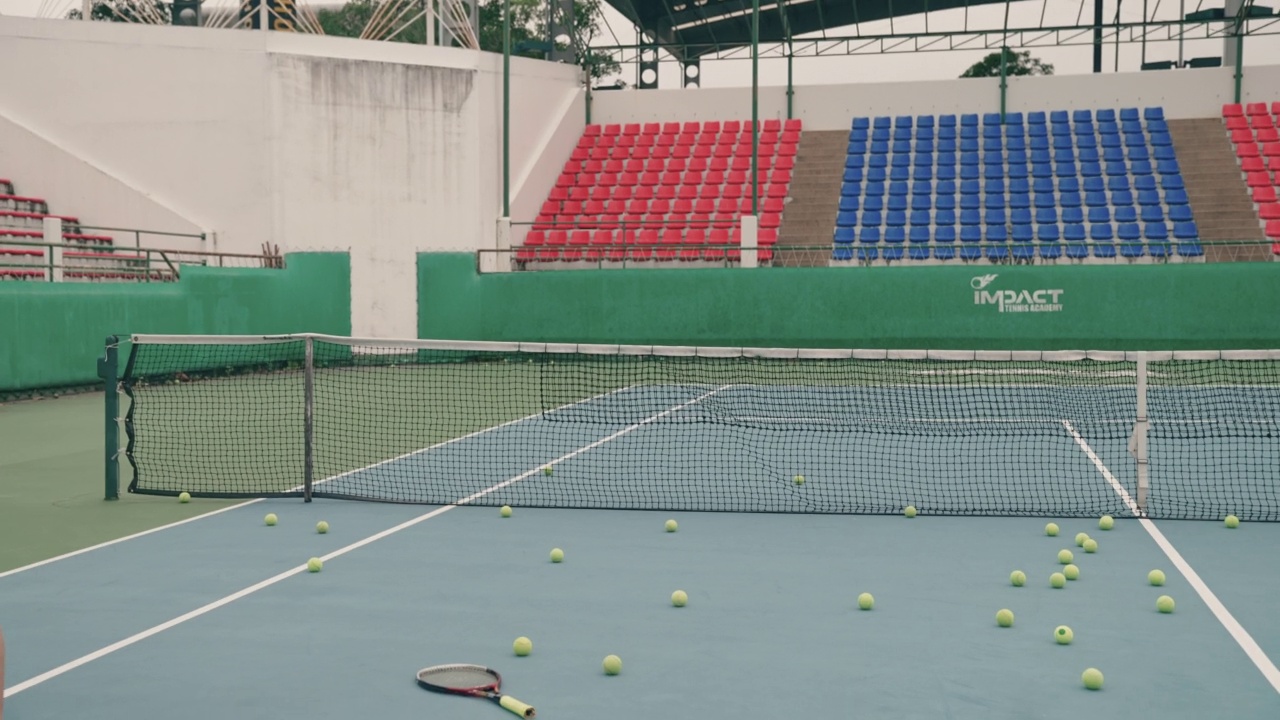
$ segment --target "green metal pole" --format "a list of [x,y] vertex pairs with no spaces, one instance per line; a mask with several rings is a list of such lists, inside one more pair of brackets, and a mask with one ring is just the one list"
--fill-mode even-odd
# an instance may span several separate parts
[[1236,42],[1234,86],[1234,102],[1238,104],[1241,102],[1242,92],[1243,62],[1243,42],[1244,36],[1241,32],[1236,35]]
[[793,54],[789,47],[787,58],[787,88],[786,92],[787,102],[786,110],[788,119],[793,118],[793,97],[794,93],[793,78]]
[[1001,124],[1005,120],[1007,97],[1007,70],[1008,46],[1002,46],[1001,51],[1000,80],[1000,112]]
[[119,374],[118,355],[119,339],[115,336],[110,336],[106,338],[104,356],[98,361],[98,376],[104,380],[105,400],[105,443],[104,450],[105,486],[104,499],[117,501],[119,484],[119,466],[117,457],[119,450],[118,414],[119,407],[118,386]]
[[751,45],[752,69],[752,138],[753,142],[752,157],[752,214],[759,217],[759,180],[758,176],[759,130],[758,89],[759,85],[758,68],[759,18],[760,0],[753,0],[752,7]]
[[585,101],[585,122],[589,125],[592,121],[592,101],[593,97],[592,92],[592,84],[590,75],[588,73]]
[[503,97],[502,120],[503,132],[502,141],[503,163],[503,218],[510,218],[510,136],[509,132],[510,118],[510,92],[511,14],[510,0],[504,0],[503,7]]

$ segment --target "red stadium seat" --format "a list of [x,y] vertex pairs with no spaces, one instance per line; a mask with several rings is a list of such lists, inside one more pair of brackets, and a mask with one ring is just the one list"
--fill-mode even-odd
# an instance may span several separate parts
[[1251,116],[1250,119],[1250,126],[1255,129],[1263,129],[1275,127],[1270,115],[1266,114]]
[[1254,134],[1252,130],[1248,128],[1243,128],[1239,129],[1231,130],[1230,136],[1233,143],[1248,143],[1254,141]]
[[1242,158],[1259,156],[1259,149],[1255,143],[1250,142],[1237,145],[1237,157]]
[[700,186],[688,185],[681,185],[677,194],[677,198],[681,200],[690,201],[696,200],[698,196]]
[[617,136],[621,134],[621,126],[618,124],[606,124],[603,128],[603,135],[608,136]]
[[1231,117],[1226,119],[1226,126],[1229,131],[1232,131],[1249,128],[1248,119],[1242,116],[1238,116],[1236,117]]
[[1266,235],[1269,239],[1280,240],[1280,220],[1273,220],[1266,223]]
[[1259,172],[1249,172],[1246,177],[1248,187],[1252,188],[1263,187],[1272,185],[1272,179],[1271,174],[1265,171]]
[[1222,105],[1223,118],[1238,117],[1244,115],[1243,105],[1236,103],[1231,103]]
[[1277,194],[1275,186],[1260,186],[1252,189],[1252,199],[1254,203],[1260,204],[1272,203],[1277,202]]
[[1264,159],[1261,157],[1247,157],[1241,159],[1241,168],[1245,173],[1261,171],[1266,169]]
[[1259,214],[1260,218],[1267,220],[1280,220],[1280,202],[1264,204],[1260,207]]
[[628,123],[623,126],[622,134],[626,136],[635,136],[641,133],[641,126],[637,123]]
[[1245,114],[1250,116],[1265,115],[1268,113],[1266,103],[1248,103],[1245,108]]

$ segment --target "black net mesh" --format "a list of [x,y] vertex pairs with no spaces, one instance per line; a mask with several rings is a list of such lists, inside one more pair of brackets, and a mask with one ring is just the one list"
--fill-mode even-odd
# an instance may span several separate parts
[[[624,348],[520,351],[515,346],[420,344],[357,345],[317,338],[314,342],[313,496],[414,503],[708,511],[827,513],[898,513],[909,504],[928,514],[1069,516],[1134,515],[1138,466],[1127,446],[1137,418],[1136,364],[1122,359],[981,360],[958,352],[953,359],[865,359],[788,351],[715,351],[660,347],[639,355]],[[306,347],[303,341],[233,344],[135,343],[123,385],[132,400],[127,424],[134,492],[239,497],[303,494]],[[1151,477],[1146,513],[1154,517],[1280,519],[1280,364],[1276,360],[1151,362],[1148,370]]]

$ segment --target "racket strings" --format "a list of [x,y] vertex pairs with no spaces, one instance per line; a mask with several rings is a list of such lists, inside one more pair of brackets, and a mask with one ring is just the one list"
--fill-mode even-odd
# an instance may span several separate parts
[[427,668],[419,672],[418,677],[419,681],[437,687],[453,690],[465,690],[494,687],[500,684],[501,680],[499,675],[494,671],[485,667],[476,665],[455,664]]

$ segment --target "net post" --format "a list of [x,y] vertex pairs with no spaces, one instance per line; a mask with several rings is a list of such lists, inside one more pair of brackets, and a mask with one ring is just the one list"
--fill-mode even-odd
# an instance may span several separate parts
[[119,401],[118,388],[119,382],[118,337],[113,335],[106,337],[104,355],[98,361],[98,376],[103,379],[105,400],[104,405],[104,437],[104,500],[118,500],[119,474],[118,454],[119,450]]
[[1137,494],[1135,501],[1140,514],[1145,515],[1149,490],[1148,439],[1149,422],[1147,397],[1148,359],[1146,353],[1138,353],[1136,360],[1136,419],[1132,435],[1131,450],[1136,462],[1137,470]]
[[305,502],[312,502],[313,479],[314,453],[313,443],[314,431],[313,419],[314,413],[314,338],[309,336],[304,339],[305,351],[304,374],[304,476],[303,493]]

